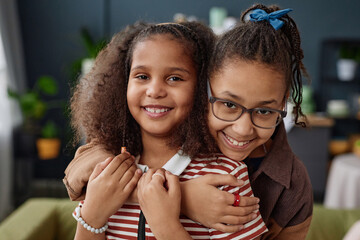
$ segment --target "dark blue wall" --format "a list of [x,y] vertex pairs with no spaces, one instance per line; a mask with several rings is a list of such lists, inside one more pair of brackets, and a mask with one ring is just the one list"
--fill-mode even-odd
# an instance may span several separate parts
[[[243,0],[185,0],[179,1],[157,0],[49,0],[18,0],[18,5],[21,23],[23,42],[25,51],[28,85],[31,86],[37,77],[43,74],[49,74],[55,76],[61,85],[61,94],[67,97],[69,93],[68,83],[69,79],[67,71],[72,62],[85,54],[85,50],[80,40],[79,29],[85,25],[96,39],[105,35],[109,37],[128,24],[140,19],[150,21],[162,22],[171,20],[174,14],[179,12],[189,15],[195,15],[208,23],[209,9],[213,6],[221,6],[226,7],[230,16],[240,16],[242,10],[252,5],[255,1]],[[319,67],[320,47],[323,39],[335,37],[348,37],[360,38],[360,15],[358,11],[360,7],[360,0],[278,0],[276,1],[263,1],[264,5],[275,3],[284,8],[293,8],[291,15],[296,21],[301,32],[303,40],[302,44],[305,54],[305,64],[311,74],[313,81],[312,85],[317,90],[321,87],[319,83]]]

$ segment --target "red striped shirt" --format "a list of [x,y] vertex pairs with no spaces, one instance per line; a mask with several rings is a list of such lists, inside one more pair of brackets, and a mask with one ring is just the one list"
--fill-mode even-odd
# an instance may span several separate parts
[[[208,174],[231,174],[244,181],[245,185],[241,187],[223,186],[219,187],[219,189],[243,196],[254,196],[249,181],[247,166],[242,162],[234,161],[222,155],[218,154],[213,157],[200,156],[191,160],[191,162],[179,177],[180,181],[185,181]],[[257,237],[266,232],[267,229],[258,210],[257,213],[257,218],[245,224],[245,227],[241,231],[233,233],[224,233],[214,229],[210,229],[195,222],[185,216],[181,216],[180,220],[185,229],[189,232],[193,239],[240,239],[249,240]],[[140,213],[140,206],[137,204],[124,204],[122,208],[117,211],[114,215],[109,218],[109,227],[106,233],[107,239],[127,239],[125,240],[137,239],[138,224]],[[146,223],[146,239],[156,239],[152,233],[150,227]]]

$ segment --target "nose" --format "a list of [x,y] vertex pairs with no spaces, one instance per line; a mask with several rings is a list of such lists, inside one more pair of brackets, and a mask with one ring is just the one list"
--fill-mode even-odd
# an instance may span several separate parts
[[247,136],[252,134],[254,129],[251,119],[250,113],[244,112],[241,117],[234,122],[233,123],[232,128],[234,132],[240,136]]
[[148,84],[146,91],[146,95],[151,98],[161,98],[166,96],[167,95],[165,83],[160,79],[157,79],[153,78]]

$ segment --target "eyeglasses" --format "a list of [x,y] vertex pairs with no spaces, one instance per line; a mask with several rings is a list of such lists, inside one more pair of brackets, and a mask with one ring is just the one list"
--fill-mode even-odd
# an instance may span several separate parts
[[248,109],[241,105],[231,101],[211,96],[209,96],[209,101],[212,106],[212,112],[215,117],[219,119],[224,121],[231,122],[235,121],[240,118],[243,114],[245,112],[249,113],[251,118],[252,123],[257,127],[267,129],[275,128],[287,114],[288,112],[269,108],[258,108]]

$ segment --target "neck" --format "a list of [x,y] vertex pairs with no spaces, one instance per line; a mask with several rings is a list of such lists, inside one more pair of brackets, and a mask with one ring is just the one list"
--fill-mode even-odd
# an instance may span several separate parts
[[169,139],[168,138],[156,137],[148,135],[149,134],[142,133],[143,152],[142,152],[141,156],[140,161],[139,163],[147,165],[150,168],[161,168],[170,158],[176,154],[179,149],[180,148],[170,148],[167,143],[168,143]]

